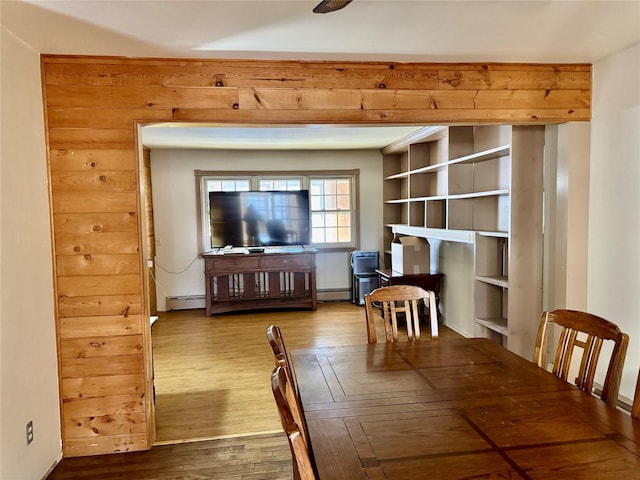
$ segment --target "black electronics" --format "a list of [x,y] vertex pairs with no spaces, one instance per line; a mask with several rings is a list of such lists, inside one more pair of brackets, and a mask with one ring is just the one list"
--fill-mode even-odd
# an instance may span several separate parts
[[358,305],[364,305],[364,296],[379,287],[378,280],[378,276],[375,270],[379,268],[379,257],[377,251],[352,251],[350,254],[350,260],[352,283],[352,302]]
[[209,192],[211,239],[211,247],[223,247],[229,245],[236,247],[252,247],[306,245],[310,244],[310,224],[309,193],[307,189],[297,191],[257,191],[235,192]]

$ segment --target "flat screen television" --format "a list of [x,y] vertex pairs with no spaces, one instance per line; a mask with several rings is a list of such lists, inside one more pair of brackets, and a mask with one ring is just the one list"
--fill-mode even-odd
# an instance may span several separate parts
[[230,245],[234,247],[253,247],[303,245],[310,245],[310,224],[309,193],[307,189],[298,191],[256,191],[234,192],[209,192],[211,238],[212,248],[224,247]]

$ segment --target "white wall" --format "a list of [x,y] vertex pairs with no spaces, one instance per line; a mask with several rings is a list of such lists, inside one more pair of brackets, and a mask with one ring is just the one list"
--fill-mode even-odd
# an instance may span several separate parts
[[[198,256],[197,229],[197,205],[194,170],[247,171],[265,171],[274,170],[287,171],[360,169],[360,217],[361,249],[382,251],[382,157],[379,151],[371,150],[287,151],[269,151],[171,150],[153,149],[151,153],[152,186],[155,230],[157,247],[156,265],[158,310],[165,311],[165,297],[170,296],[205,295],[203,259],[198,259],[182,274],[168,274],[160,267],[173,272],[180,272]],[[348,253],[320,253],[317,257],[317,289],[350,289]]]
[[[0,166],[0,417],[0,479],[7,480],[40,479],[61,457],[61,444],[51,251],[43,114],[39,55],[2,27],[1,36],[1,96],[2,100]],[[34,424],[34,441],[27,447],[25,428],[30,419]]]
[[589,311],[602,316],[618,324],[622,330],[630,335],[630,343],[625,366],[620,394],[632,399],[640,361],[640,43],[593,64],[593,114],[591,140],[591,167],[590,182],[587,305]]

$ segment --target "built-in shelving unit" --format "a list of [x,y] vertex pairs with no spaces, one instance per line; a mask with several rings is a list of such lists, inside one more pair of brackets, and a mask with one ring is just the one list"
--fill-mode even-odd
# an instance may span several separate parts
[[[524,356],[535,332],[541,308],[541,293],[542,209],[542,189],[544,134],[544,126],[483,125],[471,126],[433,127],[424,131],[422,136],[415,135],[408,144],[396,144],[383,150],[384,160],[384,242],[389,246],[394,234],[411,235],[448,242],[462,242],[473,246],[473,310],[474,335],[490,337]],[[385,264],[390,265],[390,251],[385,251]],[[531,267],[537,261],[538,267]]]

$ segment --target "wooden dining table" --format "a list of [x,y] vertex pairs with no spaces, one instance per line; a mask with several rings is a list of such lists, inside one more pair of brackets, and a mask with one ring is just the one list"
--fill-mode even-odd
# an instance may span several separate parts
[[457,339],[423,340],[411,343],[382,343],[294,350],[291,356],[309,432],[312,451],[320,480],[379,479],[407,480],[432,479],[640,479],[640,421],[559,379],[529,361],[486,339],[461,338]]

